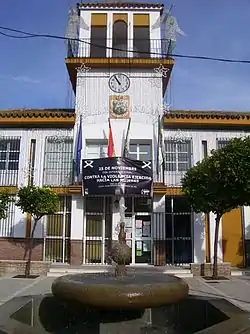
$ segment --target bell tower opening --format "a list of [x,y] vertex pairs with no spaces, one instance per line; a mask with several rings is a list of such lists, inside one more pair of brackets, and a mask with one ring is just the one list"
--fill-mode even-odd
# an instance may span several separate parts
[[133,56],[133,57],[146,58],[150,58],[150,33],[149,14],[134,14],[133,17],[133,48],[135,52]]
[[99,13],[92,13],[91,17],[91,21],[90,48],[90,57],[95,58],[106,58],[106,52],[107,30],[107,14]]
[[[128,30],[127,19],[127,15],[122,15],[120,16],[125,16],[124,18],[120,18],[116,19],[116,15],[114,15],[113,32],[112,40],[113,48],[113,52],[112,56],[115,58],[121,58],[127,57],[128,43]],[[115,50],[118,49],[120,50]]]

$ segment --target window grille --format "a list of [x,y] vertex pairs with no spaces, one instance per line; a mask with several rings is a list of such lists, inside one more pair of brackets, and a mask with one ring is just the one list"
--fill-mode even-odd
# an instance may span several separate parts
[[59,142],[55,141],[53,137],[46,137],[45,151],[44,172],[44,185],[57,186],[66,186],[72,184],[73,164],[73,138],[69,137],[66,137]]
[[17,185],[18,181],[19,160],[20,152],[20,137],[14,137],[6,138],[8,137],[4,138],[0,138],[0,185],[3,186],[13,186]]
[[166,170],[169,172],[186,172],[191,166],[191,160],[192,156],[191,151],[191,140],[180,141],[180,142],[172,140],[167,140],[166,142],[165,140],[166,156]]
[[[0,222],[0,237],[12,237],[14,234],[15,215],[15,204],[14,202],[10,202],[8,206],[7,215],[6,219],[1,219]],[[13,199],[16,197],[12,196],[10,197]]]

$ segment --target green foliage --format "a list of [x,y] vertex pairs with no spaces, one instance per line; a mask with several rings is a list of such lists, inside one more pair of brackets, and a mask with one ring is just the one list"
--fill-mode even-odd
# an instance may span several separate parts
[[53,214],[58,211],[59,205],[59,198],[57,194],[53,192],[50,188],[42,187],[29,186],[25,186],[20,188],[18,192],[18,199],[16,205],[20,208],[23,213],[28,213],[32,216],[35,221],[37,221],[45,215]]
[[217,215],[221,216],[225,213],[239,206],[250,205],[250,137],[244,138],[235,138],[229,141],[227,145],[221,149],[212,151],[212,154],[187,171],[182,181],[182,189],[185,196],[195,212],[202,212],[206,213],[213,212]]
[[9,195],[8,193],[0,193],[0,219],[5,219],[7,218],[7,214],[9,203],[13,201]]

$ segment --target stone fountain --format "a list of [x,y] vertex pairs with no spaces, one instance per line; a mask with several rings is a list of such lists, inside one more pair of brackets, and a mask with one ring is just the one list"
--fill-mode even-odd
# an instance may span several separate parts
[[69,275],[57,278],[52,285],[52,294],[31,295],[14,298],[0,307],[0,333],[35,334],[64,333],[79,334],[83,333],[94,334],[181,334],[208,333],[212,334],[226,332],[230,334],[245,332],[250,327],[248,314],[226,301],[196,296],[188,296],[188,286],[182,279],[155,271],[149,275],[138,270],[134,272],[129,266],[131,259],[131,250],[126,243],[126,239],[124,219],[125,213],[124,198],[120,199],[120,226],[118,240],[112,249],[111,256],[116,263],[114,270],[108,273]]
[[177,302],[185,298],[188,294],[188,285],[181,279],[176,277],[155,272],[154,274],[135,273],[127,270],[127,265],[130,261],[131,257],[131,249],[126,243],[124,227],[124,223],[120,222],[119,242],[114,245],[111,254],[112,259],[116,262],[116,266],[114,272],[97,274],[80,274],[68,275],[57,278],[52,285],[52,291],[53,295],[62,299],[70,301],[74,300],[81,303],[85,306],[108,310],[123,309],[125,310],[130,309],[135,310],[163,306],[168,304]]
[[115,271],[105,274],[90,274],[69,275],[57,278],[52,285],[52,294],[40,295],[31,295],[14,298],[0,307],[0,333],[35,334],[64,333],[79,334],[83,333],[94,334],[182,334],[207,333],[211,334],[227,332],[228,334],[243,333],[250,328],[249,319],[249,314],[237,308],[226,300],[206,298],[197,296],[188,296],[188,286],[183,280],[173,276],[161,274],[157,271],[150,275],[140,272],[133,273],[127,265],[130,261],[131,255],[131,250],[126,244],[124,224],[121,221],[118,241],[113,248],[112,256],[116,263]]
[[54,296],[70,301],[75,300],[86,306],[109,310],[145,309],[162,306],[180,301],[188,295],[188,285],[181,279],[176,277],[155,272],[152,275],[141,273],[132,272],[127,269],[131,261],[131,248],[126,244],[125,221],[125,200],[123,194],[119,199],[120,222],[118,240],[113,247],[111,253],[111,257],[116,264],[114,272],[90,275],[83,274],[63,276],[56,279],[52,285],[52,292]]

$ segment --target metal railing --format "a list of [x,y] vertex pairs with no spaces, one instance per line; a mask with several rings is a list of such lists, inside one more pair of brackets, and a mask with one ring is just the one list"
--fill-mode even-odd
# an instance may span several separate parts
[[62,140],[63,141],[58,142],[53,140],[53,137],[46,137],[45,154],[44,162],[43,179],[43,184],[47,186],[68,186],[72,184],[73,180],[73,147],[73,138],[67,137]]
[[70,58],[80,58],[84,57],[97,58],[161,58],[166,58],[170,55],[171,45],[171,41],[167,39],[129,39],[125,40],[123,39],[119,40],[107,39],[106,40],[100,39],[85,39],[81,41],[68,40],[67,46],[68,44],[67,57]]
[[19,159],[20,157],[20,144],[21,138],[19,137],[9,137],[5,136],[0,139],[0,185],[3,186],[16,186],[18,183]]
[[44,219],[44,259],[47,261],[62,263],[68,263],[70,260],[70,247],[71,225],[71,204],[72,200],[71,196],[61,196],[60,201],[59,212],[52,215],[46,216]]
[[[140,215],[148,222],[146,226],[149,233],[146,237],[137,237],[138,230],[136,224],[138,213],[131,214],[131,221],[135,220],[134,227],[129,229],[129,233],[127,226],[125,229],[127,237],[127,243],[132,249],[132,254],[135,254],[133,259],[134,263],[146,263],[159,266],[168,264],[171,265],[181,265],[191,263],[193,259],[193,244],[191,231],[192,227],[192,213],[173,213],[167,214],[164,212],[152,212],[147,215]],[[110,252],[114,241],[110,232],[112,228],[112,215],[109,213],[109,220],[105,222],[105,227],[102,226],[101,213],[98,215],[88,216],[86,220],[86,228],[90,237],[84,237],[83,248],[85,263],[90,264],[111,264]]]

